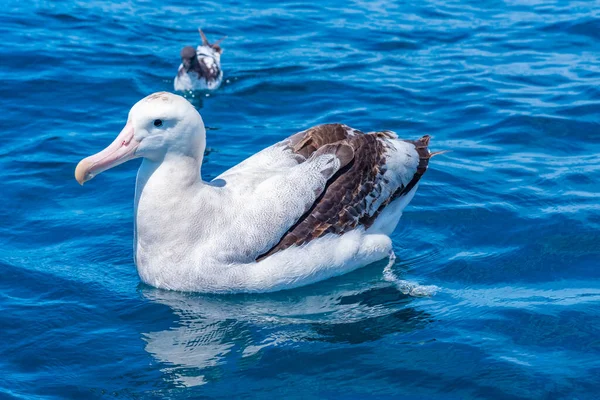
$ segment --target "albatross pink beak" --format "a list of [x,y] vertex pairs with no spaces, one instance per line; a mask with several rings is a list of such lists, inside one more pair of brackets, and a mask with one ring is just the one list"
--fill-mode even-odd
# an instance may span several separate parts
[[134,137],[134,132],[133,125],[128,122],[117,137],[107,148],[96,154],[88,157],[80,161],[75,170],[75,179],[82,185],[100,173],[136,157],[135,152],[140,143]]

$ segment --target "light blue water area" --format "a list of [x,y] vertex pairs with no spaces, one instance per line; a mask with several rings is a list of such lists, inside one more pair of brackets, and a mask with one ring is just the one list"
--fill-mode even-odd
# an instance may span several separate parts
[[[228,398],[594,399],[600,391],[600,1],[324,1],[312,4],[295,1],[215,2],[163,1],[4,1],[0,10],[0,184],[0,398]],[[300,289],[264,295],[193,295],[159,290],[140,284],[132,258],[132,206],[137,160],[104,173],[82,189],[72,177],[77,161],[109,144],[124,125],[129,108],[145,94],[171,89],[181,47],[198,43],[197,26],[213,40],[225,35],[223,59],[225,83],[217,93],[190,98],[204,117],[211,150],[202,174],[208,179],[276,141],[318,123],[342,122],[365,131],[389,129],[408,139],[432,135],[431,150],[453,150],[434,159],[393,237],[397,260],[390,272],[395,278],[440,288],[432,297],[412,297],[384,277],[385,262]]]

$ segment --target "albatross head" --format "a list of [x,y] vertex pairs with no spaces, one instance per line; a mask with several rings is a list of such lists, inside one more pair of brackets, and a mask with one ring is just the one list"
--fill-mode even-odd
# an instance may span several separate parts
[[184,71],[188,72],[192,69],[196,69],[196,67],[199,67],[197,58],[196,49],[191,46],[187,46],[182,49],[180,54]]
[[75,178],[81,184],[91,179],[96,175],[131,159],[142,157],[158,162],[162,161],[167,155],[177,155],[191,157],[199,159],[203,156],[205,145],[205,129],[201,116],[189,102],[180,96],[165,92],[159,92],[146,97],[134,105],[130,111],[126,125],[113,142],[105,149],[80,161],[75,170]]

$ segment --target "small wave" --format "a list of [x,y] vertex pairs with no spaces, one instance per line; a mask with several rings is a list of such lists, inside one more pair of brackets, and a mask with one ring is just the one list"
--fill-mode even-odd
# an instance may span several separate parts
[[414,297],[430,297],[436,294],[441,289],[434,285],[420,285],[419,283],[407,280],[400,279],[395,273],[392,268],[394,266],[396,257],[393,251],[390,255],[388,263],[384,269],[383,274],[384,280],[393,283],[399,291],[406,295]]

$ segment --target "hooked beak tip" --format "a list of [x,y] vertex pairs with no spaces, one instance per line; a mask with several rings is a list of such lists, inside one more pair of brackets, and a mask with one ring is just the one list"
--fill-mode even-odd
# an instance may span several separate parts
[[89,175],[89,170],[91,166],[87,159],[82,159],[78,164],[75,170],[75,178],[79,184],[83,186],[83,184],[92,178]]

